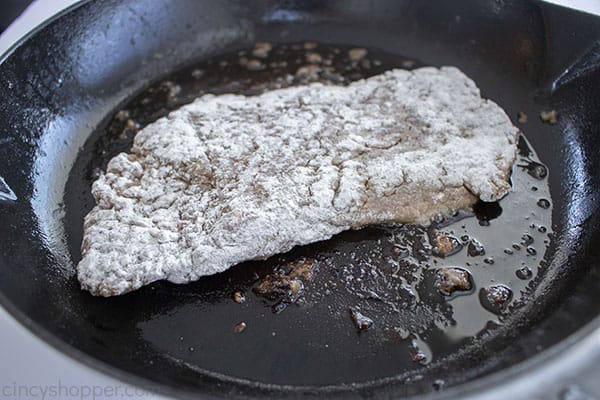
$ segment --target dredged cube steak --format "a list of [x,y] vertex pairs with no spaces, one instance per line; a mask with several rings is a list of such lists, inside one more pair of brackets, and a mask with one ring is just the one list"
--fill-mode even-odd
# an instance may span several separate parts
[[147,126],[136,135],[130,154],[120,153],[109,162],[105,173],[91,186],[97,204],[85,218],[81,260],[77,268],[81,287],[98,296],[120,295],[160,279],[182,284],[222,271],[245,260],[262,259],[308,243],[326,239],[342,231],[379,223],[427,223],[436,213],[468,208],[478,199],[492,202],[504,196],[510,188],[508,179],[515,157],[518,132],[502,109],[492,101],[482,99],[474,82],[454,67],[426,68],[411,71],[395,70],[344,86],[310,85],[274,90],[251,98],[238,95],[205,95]]

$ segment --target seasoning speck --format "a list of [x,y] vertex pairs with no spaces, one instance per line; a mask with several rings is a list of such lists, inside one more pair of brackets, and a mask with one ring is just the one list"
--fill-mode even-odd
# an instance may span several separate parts
[[542,121],[542,122],[547,123],[554,124],[557,122],[558,118],[558,113],[554,110],[550,110],[552,111],[543,111],[540,113],[540,117]]
[[354,48],[350,50],[349,49],[348,55],[349,59],[353,62],[357,62],[364,58],[367,54],[367,50],[363,48]]
[[242,292],[238,291],[236,291],[233,295],[233,299],[236,303],[240,304],[245,302],[245,297]]
[[309,65],[305,66],[299,67],[295,74],[297,78],[301,78],[304,77],[315,80],[318,78],[318,74],[321,72],[321,68],[319,66],[315,65]]
[[403,68],[410,69],[414,67],[415,65],[415,61],[411,60],[403,60],[401,64]]
[[121,110],[115,115],[115,119],[119,121],[125,121],[130,118],[130,114],[128,110]]
[[517,120],[520,124],[524,124],[527,123],[528,119],[528,115],[521,111],[520,111],[517,116]]
[[237,334],[241,333],[245,330],[247,326],[245,322],[241,322],[234,326],[232,331]]
[[309,63],[313,64],[317,64],[322,62],[322,58],[320,54],[313,52],[310,52],[306,53],[306,61]]
[[271,44],[267,42],[259,42],[257,43],[256,43],[252,52],[252,55],[257,58],[267,58],[272,48]]
[[258,71],[266,68],[266,66],[258,60],[254,59],[251,59],[246,62],[245,66],[248,70],[253,71]]
[[358,309],[352,308],[351,307],[350,312],[351,318],[354,323],[356,327],[359,331],[367,330],[373,326],[373,320],[362,314]]
[[191,74],[191,76],[195,79],[199,79],[203,77],[204,73],[204,71],[200,69],[194,69]]

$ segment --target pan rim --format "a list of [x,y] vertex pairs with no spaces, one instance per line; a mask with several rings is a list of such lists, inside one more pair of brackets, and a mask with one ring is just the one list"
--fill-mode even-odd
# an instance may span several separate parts
[[[529,368],[531,373],[542,374],[557,364],[558,355],[561,354],[562,360],[568,367],[561,367],[574,373],[573,363],[565,362],[563,353],[573,349],[591,354],[600,352],[600,316],[598,316],[562,340],[539,353],[502,370],[460,384],[438,393],[432,393],[432,398],[450,398],[459,395],[473,397],[486,394],[490,394],[500,386],[504,389],[517,386],[522,379],[513,379]],[[70,358],[94,370],[129,384],[170,396],[191,396],[196,392],[154,382],[142,376],[128,372],[104,362],[73,346],[53,334],[38,323],[32,320],[9,299],[0,292],[0,306],[22,326],[39,339]],[[239,384],[261,390],[272,390],[295,394],[306,392],[325,394],[330,390],[341,393],[363,387],[378,386],[376,381],[362,383],[355,386],[337,385],[317,387],[307,386],[277,385],[255,382],[223,375],[224,381]],[[0,64],[4,63],[17,49],[46,28],[72,11],[92,2],[92,0],[80,0],[44,21],[14,43],[0,57]],[[586,364],[578,362],[579,370],[586,370]],[[523,398],[528,397],[524,393]]]
[[39,24],[25,34],[12,44],[4,53],[0,54],[0,64],[3,64],[14,52],[17,49],[47,27],[52,24],[57,20],[62,18],[66,15],[86,4],[91,2],[93,0],[77,0],[75,3],[67,7],[43,21],[41,24]]

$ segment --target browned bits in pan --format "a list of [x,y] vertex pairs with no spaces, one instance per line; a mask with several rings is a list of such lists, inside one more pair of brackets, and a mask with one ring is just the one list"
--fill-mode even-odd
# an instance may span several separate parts
[[348,51],[348,56],[351,62],[357,62],[364,58],[367,54],[367,50],[364,48],[354,48]]
[[123,122],[129,119],[130,117],[130,112],[127,110],[123,109],[116,113],[115,117],[113,118],[116,120]]
[[287,266],[289,269],[288,275],[292,278],[297,278],[299,277],[305,280],[310,280],[312,279],[315,266],[315,260],[311,258],[301,258],[294,262],[287,264]]
[[303,303],[301,297],[304,291],[304,282],[309,281],[313,278],[315,263],[314,259],[303,257],[299,259],[288,263],[280,267],[272,273],[264,276],[252,290],[258,295],[267,299],[275,302],[272,307],[273,312],[278,313],[284,310],[291,303],[299,304]]
[[426,360],[427,359],[425,354],[423,352],[419,351],[411,351],[411,356],[413,361],[419,363],[424,363]]
[[444,295],[450,295],[456,291],[469,291],[472,287],[469,271],[458,268],[440,268],[436,271],[435,280],[435,286],[440,293]]
[[253,289],[255,293],[270,300],[274,300],[280,297],[290,296],[291,292],[291,279],[281,273],[267,274]]
[[440,257],[444,257],[449,256],[456,253],[462,249],[462,246],[458,240],[449,234],[445,232],[435,231],[432,236],[433,236],[432,240],[434,247],[432,250],[433,254]]
[[322,62],[322,57],[319,53],[313,52],[307,52],[305,57],[307,62],[313,64],[318,64]]
[[467,246],[467,254],[472,257],[481,256],[485,255],[485,248],[478,240],[471,238]]
[[[137,133],[137,132],[140,128],[140,126],[137,122],[130,118],[128,119],[127,119],[121,132],[118,137],[120,139],[125,139],[127,138],[129,134],[133,135]],[[121,112],[118,112],[116,117],[117,119]]]
[[251,71],[257,71],[265,69],[266,67],[262,62],[256,59],[249,59],[246,64],[246,68]]
[[236,303],[240,304],[245,302],[246,300],[244,294],[240,291],[236,291],[233,295],[233,299]]
[[517,116],[517,120],[520,124],[524,124],[527,123],[528,119],[528,115],[521,111],[520,111]]
[[422,364],[426,364],[428,360],[426,354],[419,348],[417,344],[413,341],[411,345],[409,347],[409,352],[413,362]]
[[295,74],[297,78],[301,78],[305,77],[311,80],[315,80],[319,78],[319,74],[322,70],[320,66],[314,65],[309,65],[305,66],[299,67]]
[[448,235],[444,233],[438,233],[435,238],[434,242],[436,247],[441,255],[447,254],[447,253],[451,252],[453,248],[453,244],[452,241]]
[[354,324],[359,331],[367,330],[373,326],[373,320],[363,314],[356,308],[350,308],[350,314],[351,318]]
[[257,58],[267,58],[272,48],[271,44],[267,42],[259,42],[257,43],[256,43],[252,52],[252,55]]
[[481,305],[486,309],[494,313],[499,314],[506,309],[513,297],[512,290],[506,286],[501,284],[496,284],[481,289],[479,295]]
[[542,122],[552,124],[556,124],[556,123],[558,119],[558,114],[555,110],[552,110],[548,111],[543,111],[540,113],[540,117],[542,121]]

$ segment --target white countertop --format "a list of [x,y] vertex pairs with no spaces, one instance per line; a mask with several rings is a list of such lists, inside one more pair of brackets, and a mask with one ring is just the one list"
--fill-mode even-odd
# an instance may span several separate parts
[[[128,385],[98,372],[68,357],[39,339],[17,322],[4,310],[0,308],[0,398],[5,399],[19,399],[24,398],[43,399],[165,399],[165,398]],[[14,43],[33,28],[54,14],[77,2],[79,0],[35,0],[22,14],[0,37],[0,54],[2,54]],[[548,0],[552,2],[600,15],[600,0]]]

